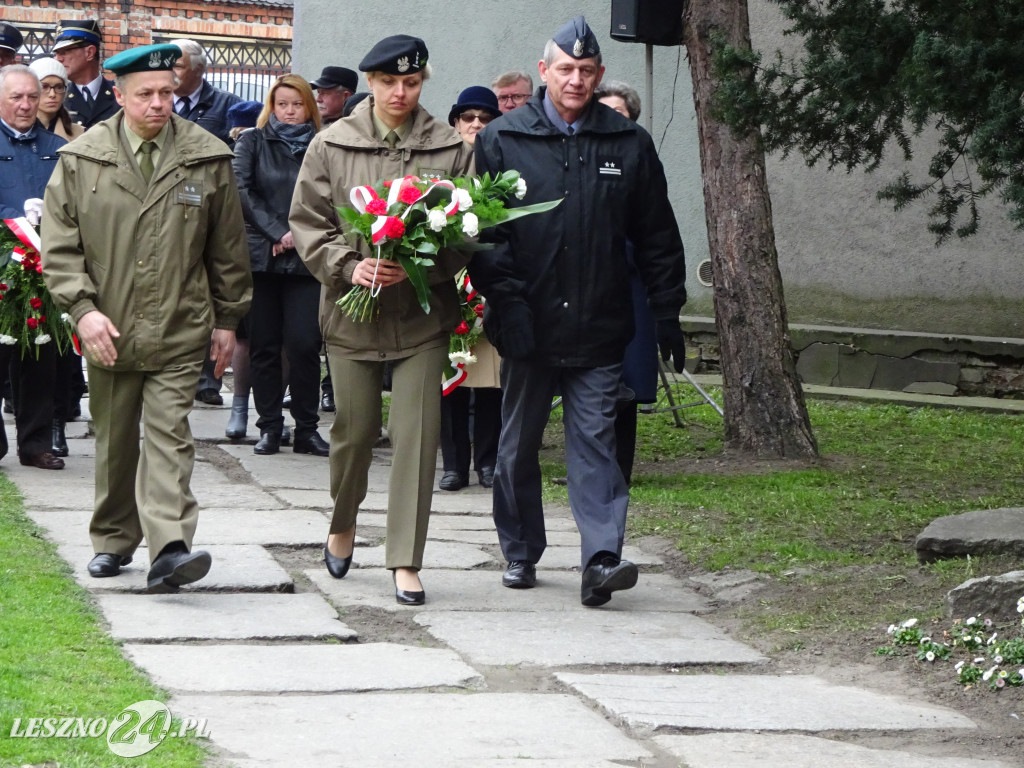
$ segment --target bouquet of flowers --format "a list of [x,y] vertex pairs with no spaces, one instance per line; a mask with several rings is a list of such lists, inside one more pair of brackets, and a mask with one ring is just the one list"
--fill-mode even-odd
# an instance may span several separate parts
[[442,393],[447,396],[468,377],[464,367],[477,361],[476,357],[473,353],[474,347],[483,335],[483,317],[484,301],[480,294],[473,288],[467,270],[463,269],[455,278],[459,290],[461,321],[450,334],[449,347],[449,364],[444,373],[442,383]]
[[[517,171],[509,170],[492,177],[487,173],[480,177],[463,177],[435,180],[411,176],[353,188],[350,195],[352,208],[337,207],[338,212],[348,225],[348,232],[354,233],[375,248],[377,257],[397,261],[407,273],[423,312],[430,313],[429,297],[430,292],[425,269],[434,264],[431,257],[444,247],[483,249],[491,246],[468,241],[477,236],[480,230],[524,216],[549,210],[558,205],[561,200],[508,209],[503,202],[513,195],[522,200],[527,191],[526,183]],[[355,286],[336,302],[347,316],[361,322],[375,320],[379,310],[378,297],[381,285]]]
[[3,220],[4,227],[0,227],[0,263],[6,264],[0,272],[0,345],[19,345],[22,357],[29,351],[33,351],[38,360],[39,347],[52,341],[62,353],[70,343],[78,350],[77,338],[72,330],[69,316],[58,309],[43,283],[39,235],[25,218]]

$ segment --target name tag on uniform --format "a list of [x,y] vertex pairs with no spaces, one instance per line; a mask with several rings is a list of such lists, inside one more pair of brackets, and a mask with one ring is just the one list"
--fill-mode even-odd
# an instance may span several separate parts
[[195,206],[201,206],[203,198],[203,185],[201,181],[184,181],[178,189],[175,203],[180,205]]

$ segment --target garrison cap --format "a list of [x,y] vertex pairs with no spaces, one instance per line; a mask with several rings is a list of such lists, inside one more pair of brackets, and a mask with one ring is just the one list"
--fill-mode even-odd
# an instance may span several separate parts
[[178,46],[170,44],[154,44],[125,50],[111,57],[104,62],[104,68],[113,72],[118,76],[137,72],[160,71],[172,70],[175,62],[181,57],[182,51]]
[[428,53],[424,41],[418,38],[406,35],[394,35],[378,42],[359,64],[359,70],[365,72],[377,71],[395,75],[404,75],[419,72],[427,65]]
[[595,58],[601,51],[596,37],[583,16],[579,15],[569,21],[555,33],[552,39],[559,48],[574,59]]
[[56,39],[51,51],[55,53],[63,49],[83,44],[101,47],[102,37],[98,20],[82,20],[76,21],[62,20],[58,23]]
[[11,24],[0,22],[0,48],[7,49],[16,53],[23,43],[23,36],[21,32]]
[[310,84],[313,89],[329,89],[338,87],[342,87],[354,93],[358,88],[358,77],[357,73],[350,69],[338,66],[328,66],[323,68],[321,75],[318,79],[311,82]]

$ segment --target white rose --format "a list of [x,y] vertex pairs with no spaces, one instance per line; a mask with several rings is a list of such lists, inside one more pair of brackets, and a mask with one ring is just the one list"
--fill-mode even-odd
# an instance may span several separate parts
[[8,335],[0,335],[0,344],[7,345],[14,345],[17,341],[15,337]]
[[428,224],[431,230],[438,232],[442,230],[446,224],[447,218],[444,212],[436,209],[428,210]]
[[479,232],[478,225],[478,217],[472,213],[466,213],[463,218],[463,224],[462,228],[464,233],[469,237],[473,237],[477,236]]
[[39,334],[35,339],[35,345],[42,345],[47,343],[51,340],[51,336],[47,334]]
[[454,192],[454,197],[458,204],[459,210],[469,210],[473,205],[473,201],[471,196],[467,190],[458,187]]
[[525,197],[527,190],[527,185],[524,179],[521,176],[517,181],[516,185],[515,194],[516,198],[521,200]]

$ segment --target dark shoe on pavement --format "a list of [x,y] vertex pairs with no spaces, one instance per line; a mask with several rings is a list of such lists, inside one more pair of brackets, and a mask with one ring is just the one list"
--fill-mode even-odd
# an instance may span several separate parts
[[418,606],[425,604],[425,590],[405,590],[397,587],[397,578],[394,571],[392,570],[393,578],[396,582],[395,594],[397,604],[405,606]]
[[324,548],[324,559],[326,567],[330,575],[334,578],[339,579],[343,578],[348,572],[353,560],[353,554],[343,558],[332,555],[326,545]]
[[629,589],[635,586],[638,580],[638,570],[636,565],[609,554],[592,560],[583,573],[581,589],[581,603],[585,606],[600,606],[611,600],[611,592]]
[[335,412],[336,408],[333,391],[325,390],[322,392],[321,403],[321,409],[326,412]]
[[132,562],[132,557],[108,553],[98,553],[92,558],[87,567],[90,576],[97,578],[111,577],[119,575],[121,567],[128,565]]
[[195,396],[195,400],[209,405],[223,405],[223,399],[219,392],[212,388],[207,388],[198,391]]
[[204,551],[188,552],[183,542],[177,542],[165,547],[153,563],[148,573],[147,580],[148,591],[153,594],[172,593],[177,591],[180,586],[198,581],[207,575],[212,563],[211,555]]
[[484,467],[477,471],[480,485],[485,488],[492,488],[494,481],[494,474],[495,470],[494,467]]
[[69,448],[66,439],[65,424],[62,420],[54,418],[52,425],[52,452],[54,456],[61,457],[65,457],[69,455]]
[[62,459],[55,456],[50,452],[42,452],[37,454],[27,455],[20,455],[19,460],[22,465],[35,467],[40,469],[53,470],[61,470],[66,466]]
[[439,489],[447,491],[457,491],[468,486],[468,476],[454,471],[445,471],[439,483]]
[[282,429],[280,440],[280,445],[285,446],[291,445],[292,441],[292,432],[291,428],[286,424]]
[[297,438],[294,439],[293,452],[300,454],[309,454],[317,456],[325,457],[329,456],[329,445],[317,432],[313,432],[309,437]]
[[270,431],[264,431],[259,440],[254,447],[254,453],[258,455],[271,455],[276,454],[280,451],[281,439],[281,433]]
[[514,589],[524,589],[533,588],[536,584],[536,569],[535,564],[528,561],[512,561],[508,565],[506,570],[502,578],[502,584],[506,587]]

